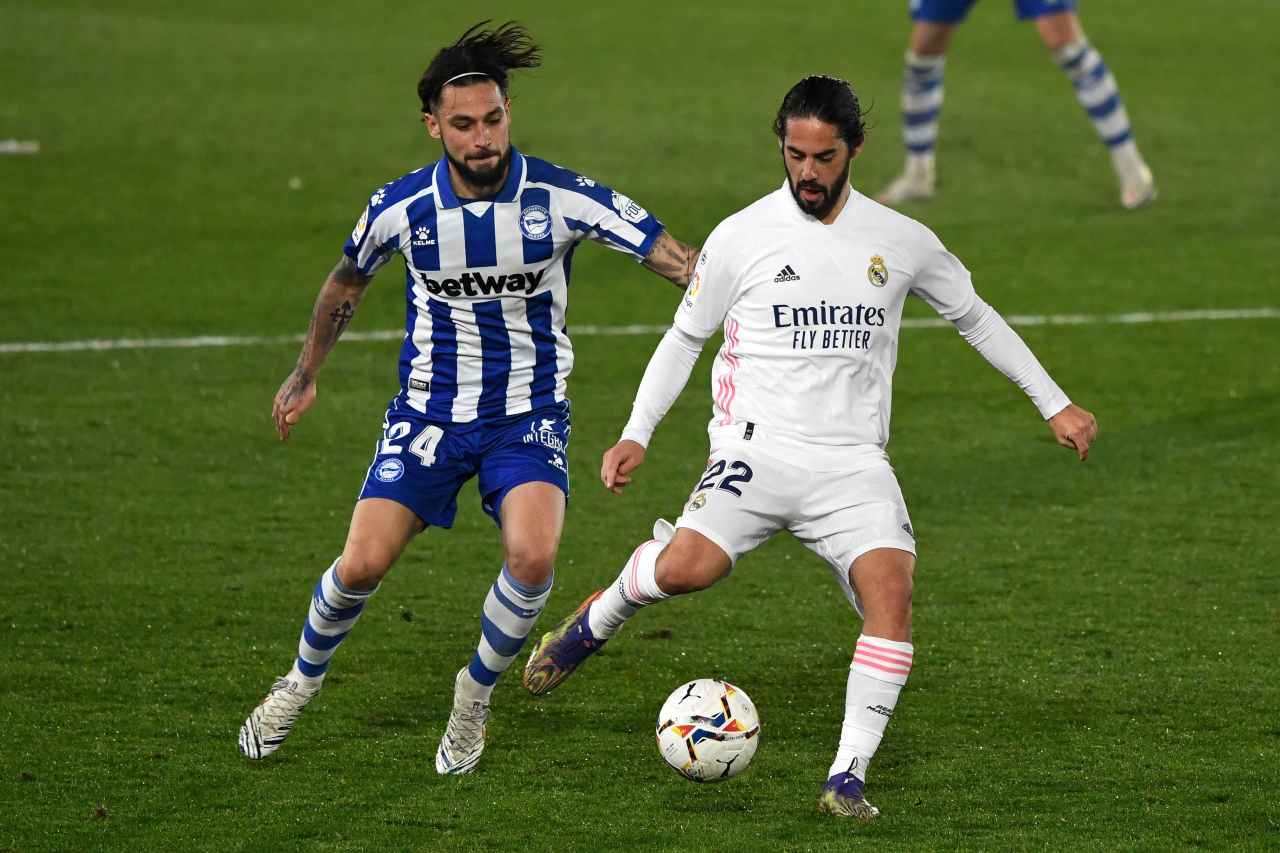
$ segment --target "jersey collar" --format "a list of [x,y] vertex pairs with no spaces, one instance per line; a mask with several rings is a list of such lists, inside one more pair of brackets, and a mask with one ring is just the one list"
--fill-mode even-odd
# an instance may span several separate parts
[[832,227],[839,223],[846,218],[854,201],[862,196],[850,185],[849,193],[844,206],[831,225],[827,226],[819,220],[802,211],[791,192],[789,181],[784,177],[780,191],[780,195],[790,215],[795,221],[819,225],[826,227]]
[[[523,182],[526,166],[525,157],[512,145],[508,175],[502,188],[494,198],[484,200],[499,203],[509,203],[515,200],[520,186]],[[434,183],[441,208],[448,209],[459,207],[462,203],[454,193],[449,175],[448,158],[443,158],[437,162],[434,172]]]

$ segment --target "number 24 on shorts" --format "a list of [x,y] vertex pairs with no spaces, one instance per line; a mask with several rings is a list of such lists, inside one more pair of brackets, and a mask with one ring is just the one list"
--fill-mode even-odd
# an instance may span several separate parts
[[[408,450],[418,458],[423,466],[431,466],[435,461],[435,450],[444,433],[442,429],[433,425],[428,425],[409,443]],[[379,444],[378,455],[400,455],[403,451],[403,446],[396,443],[405,439],[412,430],[412,423],[404,421],[400,421],[386,427],[383,440]]]
[[[752,468],[744,462],[740,461],[715,460],[706,470],[702,479],[693,491],[697,492],[714,487],[740,497],[742,493],[735,484],[749,482],[753,476]],[[737,472],[725,474],[726,468],[731,472]]]

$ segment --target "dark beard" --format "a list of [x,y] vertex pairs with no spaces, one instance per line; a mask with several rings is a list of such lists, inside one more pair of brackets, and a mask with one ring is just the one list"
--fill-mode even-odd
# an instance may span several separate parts
[[453,157],[448,150],[444,149],[445,156],[461,178],[471,187],[481,192],[482,196],[496,195],[504,182],[511,159],[511,147],[501,156],[493,168],[473,169],[464,162]]
[[[798,207],[806,214],[820,220],[825,218],[831,211],[839,199],[844,185],[848,180],[851,160],[851,156],[846,161],[841,173],[831,186],[825,186],[815,181],[804,181],[797,185],[792,182],[790,171],[786,173],[789,188]],[[799,195],[800,189],[816,189],[823,193],[822,199],[817,202],[808,202]]]

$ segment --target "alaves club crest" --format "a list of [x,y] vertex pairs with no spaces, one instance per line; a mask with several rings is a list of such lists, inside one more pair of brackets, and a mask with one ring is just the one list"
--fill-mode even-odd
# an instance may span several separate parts
[[868,268],[867,274],[869,282],[874,286],[879,287],[883,287],[887,284],[888,278],[888,272],[883,257],[879,255],[873,255],[870,260],[870,264]]

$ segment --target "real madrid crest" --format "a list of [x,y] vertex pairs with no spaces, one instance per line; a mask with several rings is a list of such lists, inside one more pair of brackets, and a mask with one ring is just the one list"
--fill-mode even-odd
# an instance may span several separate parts
[[882,256],[878,255],[873,255],[870,260],[870,264],[868,268],[867,274],[869,282],[874,286],[879,287],[883,287],[887,284],[888,278],[888,271]]
[[688,511],[695,511],[706,505],[706,492],[698,492],[693,496],[688,505]]

